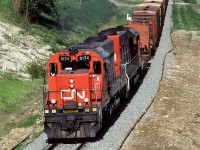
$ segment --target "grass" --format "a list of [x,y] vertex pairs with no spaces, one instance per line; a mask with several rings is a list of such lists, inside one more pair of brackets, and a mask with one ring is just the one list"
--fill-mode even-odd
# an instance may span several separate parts
[[[173,8],[173,28],[176,29],[180,29],[192,31],[199,31],[200,29],[200,14],[198,13],[197,12],[193,5],[189,4],[191,5],[174,5]],[[200,8],[200,4],[199,7],[197,8]],[[197,7],[196,5],[195,7]]]
[[11,114],[17,111],[19,111],[25,108],[29,108],[27,107],[31,106],[29,105],[34,103],[34,99],[39,99],[37,98],[42,97],[42,92],[41,95],[39,95],[37,90],[35,89],[38,89],[38,85],[42,85],[42,81],[41,79],[37,80],[23,80],[19,78],[21,78],[19,75],[15,76],[15,71],[8,71],[10,72],[5,72],[0,74],[1,78],[0,83],[0,109],[1,117],[3,117]]
[[24,128],[29,127],[35,124],[36,124],[37,121],[40,117],[40,115],[34,115],[32,116],[28,116],[28,118],[27,118],[21,122],[20,122],[15,126],[18,128]]
[[[116,12],[117,16],[117,20],[116,18],[117,22],[117,25],[121,25],[126,24],[127,20],[127,13],[129,14],[129,18],[130,17],[132,13],[135,9],[137,7],[136,5],[132,7],[126,7],[119,9],[117,13]],[[132,5],[136,4],[140,4],[145,0],[137,0],[133,1],[131,0],[121,0],[120,3],[126,3]]]
[[26,81],[28,80],[23,81],[19,80],[4,80],[0,81],[0,113],[3,114],[9,113],[15,110],[16,110],[17,106],[24,103],[24,99],[26,95],[27,97],[27,93],[31,92],[32,89],[33,91],[33,82],[31,81]]
[[8,11],[8,8],[11,8],[11,0],[1,0],[0,3],[0,11],[1,9],[0,18],[2,20],[6,20],[4,19],[8,20],[5,18],[11,18],[9,17],[13,14],[12,13],[9,9]]
[[7,79],[3,78],[0,82],[0,112],[1,114],[0,119],[3,120],[0,124],[0,136],[2,136],[8,133],[12,128],[21,127],[28,127],[36,123],[36,120],[41,116],[42,106],[42,89],[41,91],[42,80],[35,80],[31,81],[27,80],[19,80],[7,77],[11,79]]
[[134,11],[135,7],[129,7],[129,8],[121,10],[119,12],[117,15],[117,24],[120,25],[126,24],[127,20],[127,13],[128,13],[130,17],[133,11]]

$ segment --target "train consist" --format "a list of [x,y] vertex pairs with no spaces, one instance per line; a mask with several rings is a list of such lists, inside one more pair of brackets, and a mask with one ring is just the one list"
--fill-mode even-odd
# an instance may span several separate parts
[[98,35],[87,38],[84,42],[59,51],[52,56],[47,62],[48,76],[48,87],[44,86],[44,130],[47,135],[49,140],[58,139],[89,138],[96,137],[98,131],[102,128],[102,124],[106,117],[110,116],[113,112],[128,96],[131,88],[133,88],[142,73],[146,68],[148,63],[155,51],[161,34],[168,2],[167,0],[146,0],[134,10],[131,17],[128,17],[128,23],[122,26],[101,31]]

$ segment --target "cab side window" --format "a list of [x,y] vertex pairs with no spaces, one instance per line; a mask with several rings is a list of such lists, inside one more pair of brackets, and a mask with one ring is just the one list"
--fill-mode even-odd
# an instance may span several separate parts
[[99,61],[95,61],[93,62],[94,74],[101,74],[102,70],[101,72],[101,62]]
[[58,72],[57,69],[57,64],[55,63],[51,63],[50,66],[50,76],[56,76],[57,72]]

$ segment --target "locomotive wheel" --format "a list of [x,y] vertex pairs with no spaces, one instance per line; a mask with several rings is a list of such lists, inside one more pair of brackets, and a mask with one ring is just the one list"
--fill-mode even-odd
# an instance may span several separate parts
[[114,109],[114,106],[112,104],[108,104],[107,108],[102,111],[102,120],[106,122],[106,120],[107,122],[110,117]]
[[46,135],[47,133],[48,141],[54,140],[52,139],[58,139],[62,137],[61,125],[58,123],[53,123],[50,125],[45,124],[45,130],[44,128]]
[[111,116],[114,110],[114,106],[112,105],[110,105],[109,110],[109,116]]
[[130,90],[128,91],[126,91],[126,97],[127,99],[130,93]]
[[155,54],[156,50],[157,49],[153,48],[151,50],[151,56],[154,56]]
[[125,104],[126,100],[126,88],[125,86],[122,90],[122,92],[120,98],[120,102],[121,104]]

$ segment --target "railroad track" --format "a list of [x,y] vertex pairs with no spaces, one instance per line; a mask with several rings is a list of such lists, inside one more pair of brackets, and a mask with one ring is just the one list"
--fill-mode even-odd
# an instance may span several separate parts
[[58,146],[59,143],[58,142],[54,142],[56,143],[49,144],[42,149],[43,150],[52,150],[57,146]]
[[[61,148],[65,148],[62,146],[62,144],[66,146],[66,145],[61,142],[57,142],[53,143],[50,143],[43,148],[42,150],[53,150],[57,148],[57,149]],[[79,144],[66,144],[68,145],[70,150],[81,150],[85,145],[86,147],[87,141],[82,141],[84,142],[80,142]]]
[[76,149],[76,150],[80,150],[88,143],[86,141],[82,142]]

